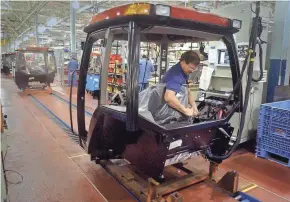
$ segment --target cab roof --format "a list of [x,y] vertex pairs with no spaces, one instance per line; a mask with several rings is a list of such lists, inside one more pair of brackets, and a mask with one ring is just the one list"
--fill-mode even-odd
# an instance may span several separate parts
[[16,53],[14,52],[5,52],[7,53],[2,53],[2,55],[14,55]]
[[55,51],[51,48],[47,47],[27,47],[23,48],[20,48],[15,51],[21,51],[26,52],[24,51],[29,52],[51,52]]
[[129,23],[130,21],[134,21],[143,26],[162,26],[179,27],[185,29],[193,29],[206,31],[216,33],[221,33],[228,32],[233,33],[238,32],[238,29],[233,27],[232,24],[233,24],[231,19],[223,17],[213,14],[200,12],[190,8],[185,8],[165,5],[145,3],[135,3],[120,6],[109,9],[103,12],[99,13],[95,15],[89,20],[89,24],[84,29],[85,33],[90,33],[98,30]]

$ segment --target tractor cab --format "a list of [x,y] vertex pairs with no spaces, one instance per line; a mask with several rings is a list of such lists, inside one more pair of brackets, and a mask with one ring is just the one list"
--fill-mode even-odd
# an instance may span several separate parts
[[[229,123],[233,114],[242,108],[242,89],[234,90],[233,88],[238,81],[240,74],[239,64],[233,35],[238,32],[242,22],[211,14],[198,12],[192,9],[144,3],[122,5],[108,10],[91,17],[89,24],[84,30],[88,35],[84,47],[79,77],[77,107],[78,117],[78,127],[81,143],[86,146],[92,160],[102,162],[114,159],[124,159],[141,172],[158,181],[163,177],[164,167],[182,162],[197,155],[205,155],[209,152],[215,156],[223,156],[230,152],[232,143],[231,138],[233,130]],[[231,92],[207,93],[203,100],[197,102],[201,117],[184,117],[166,104],[163,97],[166,86],[157,82],[145,90],[139,93],[138,79],[139,75],[139,62],[142,52],[142,43],[152,43],[159,47],[159,55],[156,73],[160,76],[156,80],[161,80],[162,76],[170,66],[168,60],[170,48],[181,43],[199,44],[200,42],[208,43],[212,46],[221,46],[226,50],[228,66],[231,70],[230,81]],[[88,132],[85,126],[85,94],[86,76],[89,66],[90,56],[94,45],[102,43],[102,62],[100,76],[100,95],[98,105],[92,117]],[[126,68],[126,78],[123,83],[124,87],[122,91],[117,92],[120,102],[110,102],[110,92],[108,92],[108,77],[110,73],[110,59],[115,47],[116,41],[120,44],[124,44],[120,52],[125,54],[121,62]],[[180,100],[186,100],[188,86],[184,86],[184,93],[180,93]],[[203,63],[210,68],[211,61],[204,59]],[[213,80],[208,90],[214,90],[216,86]],[[216,159],[216,163],[222,162]]]
[[14,74],[15,62],[15,54],[16,56],[15,52],[12,52],[8,53],[3,53],[2,56],[2,66],[1,73],[5,74],[6,75],[12,74],[14,76],[13,72]]
[[40,87],[42,88],[49,87],[51,82],[53,83],[56,71],[56,63],[54,54],[53,50],[46,47],[26,47],[28,48],[18,49],[16,52],[15,80],[18,88],[23,90],[35,87]]

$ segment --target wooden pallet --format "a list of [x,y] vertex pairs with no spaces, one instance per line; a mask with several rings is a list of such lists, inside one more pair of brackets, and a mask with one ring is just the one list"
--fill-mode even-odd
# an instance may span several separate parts
[[48,86],[44,88],[31,88],[29,87],[24,90],[24,93],[27,95],[29,95],[41,93],[45,93],[52,94],[53,92],[52,88],[49,86]]
[[234,193],[238,192],[238,174],[232,171],[227,173],[216,183],[215,180],[215,173],[217,169],[217,165],[213,163],[210,164],[209,173],[201,170],[184,168],[182,164],[178,164],[166,167],[164,174],[164,180],[158,181],[153,179],[139,171],[135,170],[135,168],[124,160],[117,160],[114,162],[106,160],[108,161],[98,161],[99,164],[140,201],[145,202],[183,202],[183,197],[178,191],[185,188],[197,185],[201,183],[206,183],[216,187],[213,189],[219,189],[222,195],[230,200]]

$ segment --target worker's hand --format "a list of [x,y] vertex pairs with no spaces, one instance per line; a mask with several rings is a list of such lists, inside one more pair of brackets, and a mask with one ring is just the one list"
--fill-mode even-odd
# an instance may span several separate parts
[[199,116],[200,114],[200,113],[197,108],[198,107],[194,107],[193,110],[193,116]]
[[183,110],[183,114],[186,116],[190,117],[194,116],[194,109],[192,108],[186,108]]

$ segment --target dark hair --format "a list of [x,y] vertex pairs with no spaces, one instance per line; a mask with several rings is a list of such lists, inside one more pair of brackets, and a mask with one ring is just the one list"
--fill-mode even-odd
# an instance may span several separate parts
[[147,58],[147,56],[146,55],[142,55],[142,58]]
[[187,51],[182,54],[179,60],[182,61],[183,61],[187,64],[191,63],[197,65],[199,65],[200,61],[200,58],[198,54],[194,51],[190,50],[191,51]]

